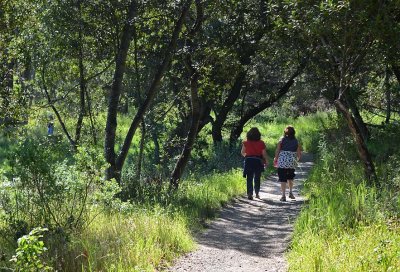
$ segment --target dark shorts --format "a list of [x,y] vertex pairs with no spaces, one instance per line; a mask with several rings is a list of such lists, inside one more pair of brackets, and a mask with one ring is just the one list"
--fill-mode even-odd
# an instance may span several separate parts
[[278,173],[279,181],[282,182],[287,182],[287,180],[293,180],[295,176],[295,169],[287,168],[278,168]]

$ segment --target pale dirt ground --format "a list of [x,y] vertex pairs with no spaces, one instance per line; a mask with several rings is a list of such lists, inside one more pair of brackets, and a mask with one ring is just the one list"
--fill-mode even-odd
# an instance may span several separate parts
[[207,271],[211,272],[242,271],[252,272],[269,271],[288,271],[288,265],[284,255],[289,245],[293,228],[293,224],[305,200],[299,193],[303,182],[306,178],[312,165],[312,156],[304,153],[296,173],[294,191],[296,200],[292,200],[287,197],[287,202],[280,202],[280,186],[275,175],[270,176],[262,183],[260,195],[261,199],[249,200],[243,196],[237,199],[221,210],[216,220],[211,222],[204,232],[198,233],[197,240],[198,246],[196,250],[178,259],[168,271],[186,272],[194,272]]

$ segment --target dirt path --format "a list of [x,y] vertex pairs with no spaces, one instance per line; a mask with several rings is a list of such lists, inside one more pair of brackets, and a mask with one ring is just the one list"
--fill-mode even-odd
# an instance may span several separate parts
[[287,263],[284,257],[284,253],[288,246],[293,228],[293,223],[305,199],[298,193],[302,183],[306,178],[312,165],[312,155],[304,154],[296,174],[294,193],[296,200],[289,200],[285,202],[280,202],[280,189],[276,174],[272,175],[262,184],[260,194],[261,200],[256,199],[251,201],[246,198],[239,198],[220,212],[218,219],[212,222],[209,227],[197,237],[198,249],[186,255],[179,259],[168,271],[208,271],[212,272],[217,271],[252,271],[256,272],[265,271],[288,271]]

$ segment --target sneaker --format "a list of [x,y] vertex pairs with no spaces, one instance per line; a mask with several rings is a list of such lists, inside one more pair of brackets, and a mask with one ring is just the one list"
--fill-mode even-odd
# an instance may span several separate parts
[[256,194],[256,198],[259,199],[260,199],[260,198],[259,194]]
[[284,196],[283,195],[280,199],[280,201],[286,201],[286,197]]
[[289,193],[289,198],[294,199],[295,199],[295,198],[292,192]]
[[253,196],[252,195],[248,195],[248,199],[251,200],[253,200]]

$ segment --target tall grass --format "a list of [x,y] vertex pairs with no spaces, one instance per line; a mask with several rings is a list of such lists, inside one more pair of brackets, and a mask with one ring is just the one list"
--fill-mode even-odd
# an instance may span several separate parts
[[[195,246],[191,235],[187,227],[185,218],[177,213],[171,214],[167,213],[161,208],[156,207],[150,210],[142,208],[128,214],[103,214],[98,217],[95,223],[81,234],[79,239],[75,242],[73,252],[75,253],[69,261],[69,266],[64,269],[68,271],[78,271],[77,267],[71,266],[72,263],[77,263],[82,265],[83,270],[88,271],[154,271],[158,268],[164,266],[179,254],[189,251]],[[80,262],[75,262],[76,258]]]
[[[229,150],[222,147],[220,151],[210,150],[208,154],[203,154],[209,162],[206,172],[196,173],[189,171],[182,182],[178,191],[172,194],[166,189],[165,182],[149,179],[148,183],[135,181],[135,175],[129,176],[123,183],[136,185],[137,190],[134,203],[125,203],[117,200],[109,205],[108,210],[99,210],[99,206],[93,206],[92,214],[96,215],[90,224],[85,224],[85,228],[70,233],[65,245],[49,250],[57,255],[52,257],[55,269],[66,271],[153,271],[162,269],[172,262],[177,256],[194,248],[193,233],[202,227],[203,223],[213,217],[219,208],[236,196],[244,194],[246,190],[246,183],[240,170],[231,167],[240,167],[241,159],[238,151]],[[302,143],[305,150],[312,151],[318,147],[318,141],[320,137],[319,130],[321,126],[331,127],[331,122],[335,122],[330,113],[320,113],[295,119],[279,117],[273,123],[263,123],[263,119],[259,119],[257,123],[249,124],[249,127],[255,125],[259,127],[267,144],[268,151],[272,160],[275,146],[282,134],[284,127],[290,124],[295,126],[298,137]],[[196,169],[192,165],[188,165],[189,169]],[[0,261],[1,267],[6,262]],[[322,167],[331,167],[329,164]],[[359,206],[364,207],[360,201]],[[305,222],[310,219],[304,218]],[[331,209],[336,210],[336,206]]]
[[216,211],[225,203],[234,197],[245,192],[245,184],[239,170],[233,170],[226,173],[212,174],[199,180],[188,179],[184,181],[179,191],[158,203],[153,199],[148,199],[139,204],[126,204],[128,209],[113,210],[107,213],[101,212],[92,224],[80,234],[75,237],[68,255],[65,260],[66,266],[61,269],[67,271],[76,271],[80,270],[89,271],[156,271],[169,265],[178,255],[191,250],[195,247],[192,231],[198,230],[204,221],[214,216]]
[[[310,176],[305,184],[305,190],[310,198],[307,206],[301,213],[296,223],[293,241],[288,255],[290,271],[400,271],[400,207],[399,203],[400,191],[397,183],[400,164],[393,163],[396,159],[392,158],[392,163],[377,164],[381,186],[377,187],[368,187],[364,181],[362,164],[354,156],[355,150],[348,136],[341,134],[344,132],[329,130],[330,136],[322,137],[318,146],[319,156]],[[369,143],[371,147],[379,144],[372,139],[378,139],[384,137],[386,131],[373,131],[374,135]],[[375,158],[388,149],[375,149]],[[388,173],[387,165],[391,165],[390,178],[385,177],[382,173]],[[392,155],[398,158],[399,153]],[[380,171],[383,167],[386,171]]]

